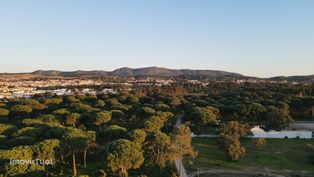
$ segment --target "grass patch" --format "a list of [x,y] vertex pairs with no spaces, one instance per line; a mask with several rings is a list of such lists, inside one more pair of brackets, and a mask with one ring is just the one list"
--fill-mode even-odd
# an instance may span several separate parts
[[241,140],[242,144],[246,149],[247,155],[238,161],[229,161],[226,156],[224,152],[218,148],[219,138],[193,138],[192,143],[197,151],[199,152],[198,157],[195,159],[193,164],[186,164],[188,170],[193,171],[197,168],[202,169],[207,169],[211,168],[218,169],[226,169],[249,170],[265,170],[267,169],[275,171],[282,171],[305,172],[303,171],[314,173],[314,165],[309,163],[307,158],[306,149],[306,144],[314,144],[314,139],[266,139],[266,144],[265,149],[261,151],[255,150],[254,139],[245,139]]

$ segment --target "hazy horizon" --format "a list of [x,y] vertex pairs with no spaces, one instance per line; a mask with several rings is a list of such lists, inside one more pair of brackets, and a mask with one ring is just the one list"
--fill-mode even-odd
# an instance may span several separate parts
[[145,1],[141,0],[129,1],[60,1],[41,1],[37,0],[23,1],[0,1],[0,19],[1,23],[0,34],[0,73],[15,73],[30,72],[38,70],[58,70],[65,71],[88,70],[101,70],[110,71],[123,67],[137,68],[155,66],[173,69],[191,69],[218,70],[238,73],[249,76],[264,77],[300,75],[314,75],[314,1],[308,0],[270,0],[258,1],[244,0],[234,1],[230,0],[194,1],[179,0],[167,1]]

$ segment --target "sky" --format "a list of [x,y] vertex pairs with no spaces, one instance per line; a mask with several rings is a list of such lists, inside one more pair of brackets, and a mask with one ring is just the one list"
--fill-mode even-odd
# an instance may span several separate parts
[[110,71],[122,67],[129,67],[133,68],[155,66],[177,69],[200,69],[223,70],[251,76],[266,77],[282,75],[305,75],[314,74],[314,0],[308,0],[160,0],[156,1],[140,0],[53,0],[49,1],[35,0],[1,0],[0,5],[0,72],[28,72],[40,69],[49,69],[69,71],[78,70],[105,70]]

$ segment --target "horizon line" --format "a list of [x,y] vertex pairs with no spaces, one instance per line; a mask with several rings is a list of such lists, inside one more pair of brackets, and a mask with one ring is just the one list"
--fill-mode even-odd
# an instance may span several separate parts
[[303,76],[314,76],[314,72],[313,74],[305,74],[287,75],[276,75],[265,77],[259,76],[245,75],[239,72],[229,71],[230,70],[210,69],[201,69],[183,68],[175,68],[177,69],[165,67],[159,66],[150,66],[138,67],[134,67],[122,66],[124,67],[119,67],[115,69],[111,70],[99,69],[93,69],[89,70],[79,69],[68,70],[58,69],[35,69],[31,71],[12,72],[0,72],[0,74],[31,74],[37,71],[49,71],[68,72],[76,72],[80,71],[89,72],[95,71],[112,72],[116,70],[125,68],[132,69],[136,69],[155,68],[163,69],[176,70],[186,70],[205,71],[211,71],[226,72],[235,74],[239,74],[246,77],[252,77],[264,79],[268,78],[279,77],[284,77]]

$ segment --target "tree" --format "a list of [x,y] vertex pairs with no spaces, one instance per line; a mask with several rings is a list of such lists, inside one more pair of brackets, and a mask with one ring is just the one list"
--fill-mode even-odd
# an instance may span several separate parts
[[235,139],[232,137],[228,137],[228,136],[224,138],[225,142],[225,149],[226,153],[228,156],[230,160],[238,160],[246,154],[246,151],[244,147],[242,147],[240,142],[239,139]]
[[35,110],[39,111],[45,109],[46,107],[45,105],[38,102],[37,100],[33,99],[26,99],[28,100],[24,100],[20,102],[21,104],[30,106],[33,110]]
[[53,110],[53,114],[61,116],[70,114],[70,112],[65,108],[61,108],[59,109],[58,109],[54,111]]
[[118,97],[118,101],[122,103],[125,102],[125,101],[127,98],[129,94],[126,92],[120,92],[119,96]]
[[49,99],[44,100],[44,104],[47,105],[58,105],[62,103],[63,101],[63,99],[61,98],[47,98]]
[[125,138],[126,134],[127,136],[127,132],[126,128],[116,125],[110,125],[106,127],[105,127],[104,131],[100,133],[99,138],[101,138],[106,142],[119,139]]
[[97,146],[96,141],[96,135],[94,131],[87,131],[86,134],[87,138],[84,145],[83,159],[84,163],[84,167],[88,166],[86,164],[86,162],[87,150],[93,147],[96,147]]
[[94,125],[99,126],[99,130],[101,131],[101,127],[106,123],[111,120],[112,116],[111,112],[107,111],[101,111],[103,112],[99,112],[94,115]]
[[80,103],[73,103],[72,102],[71,107],[73,111],[73,112],[82,113],[91,113],[95,111],[99,111],[99,109],[94,108],[86,104]]
[[17,128],[18,127],[13,126],[15,125],[7,124],[1,124],[0,122],[0,135],[7,135],[9,136],[15,132],[16,132]]
[[105,102],[102,100],[101,100],[98,99],[94,101],[93,106],[97,108],[103,108],[105,106]]
[[232,115],[232,118],[236,118],[234,119],[240,121],[245,121],[256,122],[260,120],[263,114],[264,113],[266,112],[266,108],[262,105],[258,103],[252,102],[247,102],[244,104],[236,104],[234,107],[236,112]]
[[145,131],[150,132],[154,132],[158,131],[163,127],[164,127],[165,122],[170,118],[173,117],[173,114],[169,112],[157,112],[155,116],[151,116],[148,120],[144,122],[144,127]]
[[147,135],[145,131],[140,129],[136,129],[130,132],[130,137],[133,141],[134,142],[140,144],[142,144],[145,140]]
[[[50,140],[45,140],[37,144],[33,147],[34,154],[37,158],[42,160],[51,159],[53,164],[56,160],[56,153],[58,148],[60,148],[60,141],[56,139],[48,139]],[[48,177],[48,164],[45,163],[44,165],[46,173],[46,176]],[[52,165],[51,163],[50,165]]]
[[98,177],[107,177],[107,173],[102,169],[100,169],[96,172],[97,176]]
[[7,140],[7,137],[5,135],[1,135],[0,133],[0,144],[4,144]]
[[194,109],[194,113],[193,115],[196,123],[204,125],[211,123],[211,124],[216,122],[217,119],[219,114],[219,110],[218,109],[211,106],[206,106],[208,107],[197,107]]
[[130,105],[133,104],[134,105],[139,103],[139,98],[138,97],[133,95],[130,95],[126,98],[125,103]]
[[26,105],[15,105],[10,108],[10,113],[14,116],[23,116],[27,115],[32,112],[32,108],[30,106]]
[[37,119],[40,120],[45,123],[59,123],[58,119],[53,115],[51,114],[43,114],[39,116],[38,115]]
[[232,137],[238,139],[243,136],[245,136],[250,133],[250,128],[248,124],[242,124],[237,121],[228,121],[227,123],[222,125],[220,129],[220,135],[223,137]]
[[152,116],[149,120],[144,122],[144,127],[145,131],[149,132],[153,132],[158,131],[164,126],[164,121],[160,118],[156,116]]
[[69,95],[65,97],[65,101],[70,104],[73,103],[80,102],[79,98],[78,100],[74,95]]
[[264,147],[266,143],[266,140],[263,138],[257,138],[255,142],[255,146],[256,150],[263,150]]
[[155,106],[156,110],[161,111],[169,111],[170,110],[170,106],[168,106],[168,105],[161,102],[157,103]]
[[0,108],[0,117],[4,117],[8,116],[10,111],[6,109],[2,108]]
[[177,96],[173,96],[172,98],[171,96],[171,100],[170,105],[174,108],[178,107],[181,103],[181,101]]
[[292,118],[287,112],[278,110],[270,110],[272,111],[268,111],[265,115],[265,122],[267,129],[271,129],[279,131],[286,128],[287,127],[293,122],[293,120]]
[[128,177],[128,169],[136,169],[140,168],[140,167],[144,161],[143,153],[141,147],[137,144],[125,139],[120,139],[112,142],[105,146],[105,157],[107,165],[114,172],[118,171],[120,175],[124,177]]
[[7,105],[5,103],[1,102],[0,103],[0,107],[6,107]]
[[119,101],[115,98],[110,98],[105,101],[106,105],[108,104],[110,106],[115,106],[119,104]]
[[[1,175],[6,176],[25,176],[25,174],[31,171],[35,171],[35,170],[39,172],[44,170],[44,167],[36,164],[12,164],[8,163],[1,164],[0,169],[0,171]],[[31,159],[34,157],[34,153],[32,147],[30,146],[17,146],[7,150],[0,150],[0,159],[3,160],[7,161],[9,159]],[[42,176],[42,174],[40,175],[36,175],[38,176]]]
[[71,154],[72,158],[73,176],[76,176],[77,174],[76,165],[76,161],[75,154],[81,151],[86,145],[86,141],[87,141],[89,137],[86,134],[86,133],[79,129],[73,128],[67,128],[61,140],[61,144],[63,149],[64,149],[64,152],[69,152],[67,153]]
[[172,138],[172,142],[174,142],[174,146],[177,157],[178,155],[177,159],[182,158],[182,157],[187,155],[193,157],[197,156],[196,155],[196,153],[193,148],[191,144],[191,133],[189,127],[188,127],[184,125],[179,125],[181,126],[176,127],[171,137]]
[[149,117],[154,115],[155,114],[155,110],[154,109],[147,106],[143,107],[141,109],[141,116],[144,117]]
[[123,119],[127,116],[126,115],[123,111],[119,110],[111,110],[112,118],[117,120],[122,119]]
[[42,134],[43,134],[44,128],[40,127],[24,127],[19,129],[13,133],[12,137],[23,137],[21,136],[29,137],[37,139],[41,138]]
[[40,125],[44,123],[40,120],[36,119],[23,119],[21,123],[25,126],[31,126]]
[[67,115],[66,117],[65,124],[67,125],[71,125],[69,126],[75,127],[75,125],[77,121],[81,116],[80,114],[76,113],[71,113]]
[[128,112],[128,108],[129,109],[127,106],[121,104],[114,106],[110,107],[111,110],[118,110],[123,112],[124,113]]
[[242,148],[240,141],[240,137],[247,135],[250,131],[249,126],[246,124],[242,124],[237,121],[230,121],[225,124],[222,125],[221,130],[220,128],[221,133],[220,133],[223,138],[225,151],[230,160],[238,160],[245,155],[246,151],[245,150],[243,146]]
[[145,158],[147,161],[149,165],[153,166],[157,165],[161,168],[165,167],[167,163],[173,160],[175,160],[175,158],[173,150],[175,150],[172,146],[170,137],[164,133],[158,131],[152,133],[148,136],[148,140],[144,147],[145,153]]

